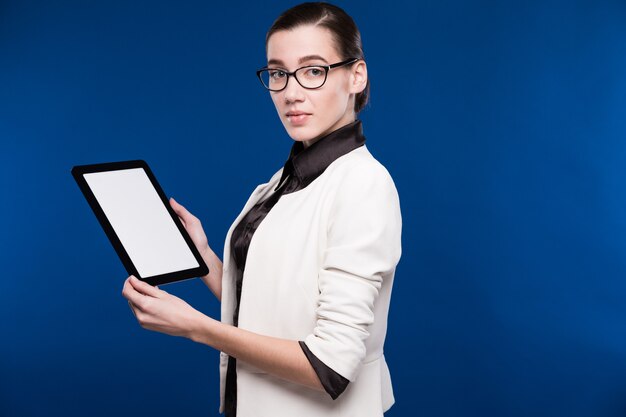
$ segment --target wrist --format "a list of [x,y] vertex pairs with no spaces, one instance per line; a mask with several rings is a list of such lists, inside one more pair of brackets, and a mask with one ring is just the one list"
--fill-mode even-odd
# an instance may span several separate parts
[[210,262],[210,253],[212,252],[209,246],[207,245],[204,249],[199,251],[202,258],[205,262],[208,265]]
[[209,273],[204,277],[215,274],[213,273],[221,270],[221,263],[215,254],[208,245],[204,250],[200,252],[201,256],[209,269]]
[[197,343],[205,344],[211,346],[212,336],[211,338],[212,330],[218,321],[210,317],[203,314],[199,314],[194,320],[188,335],[189,339]]

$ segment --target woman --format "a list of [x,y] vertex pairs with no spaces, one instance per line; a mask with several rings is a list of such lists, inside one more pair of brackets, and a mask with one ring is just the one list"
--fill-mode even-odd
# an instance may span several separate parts
[[392,284],[401,249],[401,215],[396,188],[386,169],[368,151],[357,114],[367,102],[369,85],[359,31],[351,18],[341,9],[326,3],[304,3],[284,12],[274,23],[266,37],[267,66],[256,73],[267,88],[288,135],[295,141],[287,162],[265,183],[258,186],[226,235],[223,264],[209,246],[199,220],[173,199],[169,200],[211,270],[203,280],[221,303],[221,322],[204,315],[180,299],[130,276],[122,291],[142,327],[188,338],[220,350],[221,410],[229,416],[381,416],[394,402],[389,372],[382,353]]

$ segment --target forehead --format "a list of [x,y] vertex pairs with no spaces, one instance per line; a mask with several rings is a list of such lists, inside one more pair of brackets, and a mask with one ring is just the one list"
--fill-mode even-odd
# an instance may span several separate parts
[[303,57],[315,55],[318,55],[324,58],[330,63],[334,62],[339,59],[339,54],[337,53],[331,31],[325,28],[317,26],[308,25],[306,26],[300,26],[288,31],[284,30],[276,32],[269,37],[267,48],[267,57],[268,61],[278,61],[283,63],[287,66],[295,66],[300,64],[299,60]]

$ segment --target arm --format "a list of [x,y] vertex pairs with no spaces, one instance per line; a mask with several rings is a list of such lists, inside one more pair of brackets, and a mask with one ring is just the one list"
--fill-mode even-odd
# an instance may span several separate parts
[[316,374],[297,341],[271,337],[258,334],[216,321],[194,309],[181,299],[137,279],[132,275],[126,280],[122,294],[128,299],[129,304],[142,327],[176,336],[182,336],[215,348],[277,377],[321,391],[323,388]]
[[320,391],[324,390],[316,374],[297,341],[277,338],[258,334],[233,326],[222,323],[206,316],[202,316],[197,322],[195,330],[191,332],[190,337],[194,341],[205,344],[236,358],[268,373],[288,381],[306,386]]
[[[392,179],[384,167],[378,163],[362,163],[351,166],[343,176],[334,194],[334,199],[329,209],[326,245],[323,252],[318,279],[319,294],[316,312],[317,320],[315,328],[303,341],[313,355],[332,370],[349,381],[354,381],[362,363],[368,353],[367,342],[370,336],[370,325],[387,317],[376,317],[375,308],[380,291],[388,277],[392,276],[401,254],[401,217],[399,199]],[[380,332],[375,339],[373,349],[382,349]]]
[[206,252],[200,252],[204,261],[209,269],[209,274],[200,277],[202,280],[221,303],[221,291],[222,281],[223,265],[221,260],[215,254],[207,244]]
[[[197,342],[206,344],[278,377],[316,389],[324,391],[322,385],[311,364],[297,341],[274,338],[257,334],[224,324],[196,311],[192,320],[186,321],[193,324],[181,334]],[[209,268],[209,274],[200,278],[221,302],[222,272],[223,264],[209,246],[200,221],[171,197],[170,204],[180,219]],[[151,326],[148,311],[139,311],[139,307],[136,303],[146,301],[139,298],[134,305],[128,296],[131,307],[143,327]],[[149,285],[135,279],[129,280],[128,284],[137,283],[134,292],[147,294],[152,289]],[[167,295],[171,298],[176,298],[162,291],[149,293],[154,297]],[[178,301],[170,300],[184,308],[192,309],[183,300]],[[125,290],[129,295],[133,292],[125,285]]]
[[[365,340],[369,336],[368,327],[374,321],[373,307],[384,275],[395,268],[401,254],[400,243],[401,219],[397,194],[389,174],[368,170],[351,170],[349,180],[339,190],[329,229],[329,241],[320,273],[320,304],[317,309],[318,319],[316,329],[303,341],[315,357],[348,380],[353,380],[365,355]],[[323,391],[321,382],[297,341],[268,337],[224,324],[202,314],[180,299],[131,276],[125,284],[123,292],[142,327],[172,335],[183,336],[211,346],[264,371],[283,379]],[[219,291],[221,295],[221,273]]]

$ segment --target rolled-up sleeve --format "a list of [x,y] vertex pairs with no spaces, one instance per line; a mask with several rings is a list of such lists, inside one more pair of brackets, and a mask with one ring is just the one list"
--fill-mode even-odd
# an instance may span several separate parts
[[366,353],[365,342],[369,335],[368,328],[374,321],[374,306],[384,277],[393,272],[401,256],[401,216],[398,195],[392,179],[386,169],[377,162],[366,162],[350,167],[338,188],[329,212],[327,231],[327,245],[324,251],[318,281],[320,294],[316,312],[317,318],[315,329],[303,341],[313,355],[327,366],[348,380],[353,382]]
[[311,352],[303,341],[298,341],[304,353],[318,377],[325,391],[330,395],[333,400],[337,399],[345,390],[349,384],[349,380],[340,375],[322,362]]

